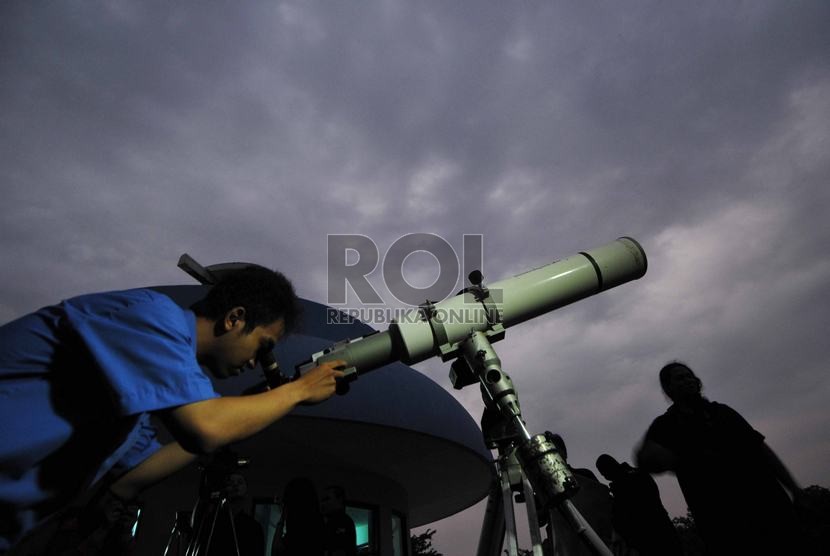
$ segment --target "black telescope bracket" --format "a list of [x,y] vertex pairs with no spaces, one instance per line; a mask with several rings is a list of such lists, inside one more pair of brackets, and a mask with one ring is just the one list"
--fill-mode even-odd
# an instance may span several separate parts
[[[487,327],[483,333],[493,342],[503,339],[505,335],[505,330],[501,320],[501,315],[495,299],[491,295],[490,290],[483,285],[483,275],[477,270],[470,273],[468,278],[472,284],[462,290],[458,294],[470,294],[473,298],[470,309],[477,309],[476,305],[480,304],[484,311]],[[444,324],[445,317],[436,306],[434,302],[428,300],[419,306],[422,319],[429,323],[437,348],[438,354],[444,362],[458,357],[461,342],[450,343]],[[465,304],[469,301],[465,295]],[[475,380],[467,383],[472,384]]]

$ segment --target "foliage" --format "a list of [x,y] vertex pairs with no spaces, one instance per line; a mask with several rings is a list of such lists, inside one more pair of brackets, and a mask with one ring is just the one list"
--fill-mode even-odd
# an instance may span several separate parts
[[411,535],[411,552],[412,556],[443,556],[443,554],[439,552],[432,547],[432,537],[435,535],[436,531],[428,528],[426,531],[418,535]]
[[702,539],[699,534],[695,523],[691,513],[687,513],[686,517],[676,517],[671,520],[677,531],[683,553],[684,556],[702,556],[706,554],[705,546]]
[[830,545],[830,490],[819,485],[813,485],[804,489],[795,500],[797,512],[805,534],[805,540],[809,547],[817,554]]

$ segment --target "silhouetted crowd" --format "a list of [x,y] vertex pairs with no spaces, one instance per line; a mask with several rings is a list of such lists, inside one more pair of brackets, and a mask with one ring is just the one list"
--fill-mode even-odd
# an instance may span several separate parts
[[[798,555],[827,554],[830,548],[808,534],[805,524],[817,514],[814,505],[761,435],[735,409],[702,396],[702,382],[686,364],[675,361],[664,366],[659,373],[661,387],[672,403],[668,410],[653,421],[635,452],[636,467],[603,453],[596,459],[596,468],[610,485],[603,485],[589,469],[570,468],[581,487],[571,501],[616,556],[665,556],[699,554],[725,556],[765,554]],[[698,545],[681,541],[678,531],[662,504],[658,488],[651,473],[675,473],[692,518],[676,520],[680,524],[691,523]],[[568,555],[593,554],[562,517],[563,523],[554,523],[554,537],[545,541],[545,554]],[[553,435],[559,453],[567,460],[567,449],[560,436]]]

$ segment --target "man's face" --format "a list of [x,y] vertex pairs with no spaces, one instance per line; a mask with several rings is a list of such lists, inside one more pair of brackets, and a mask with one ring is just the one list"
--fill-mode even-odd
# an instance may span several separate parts
[[244,317],[236,319],[226,319],[223,324],[225,332],[216,337],[214,346],[210,354],[203,363],[217,378],[225,378],[238,375],[246,369],[255,367],[258,354],[271,351],[279,339],[283,336],[285,328],[283,318],[266,325],[257,326],[252,330],[246,333]]
[[691,399],[700,395],[701,385],[699,380],[692,371],[684,367],[676,367],[669,372],[668,380],[666,386],[666,394],[673,400],[678,400]]
[[243,476],[239,474],[233,473],[227,477],[224,488],[226,495],[231,499],[236,499],[244,497],[247,493],[247,483]]
[[338,491],[331,488],[324,489],[320,502],[321,511],[324,515],[343,510],[344,508],[344,500],[339,495]]

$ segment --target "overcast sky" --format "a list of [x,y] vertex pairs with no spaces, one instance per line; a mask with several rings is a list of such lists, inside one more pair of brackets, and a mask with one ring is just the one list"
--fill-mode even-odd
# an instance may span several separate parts
[[[0,323],[77,293],[159,284],[193,283],[175,265],[185,251],[204,264],[241,260],[279,268],[294,280],[302,297],[326,302],[326,234],[366,234],[384,250],[405,233],[437,233],[460,251],[463,234],[484,234],[484,274],[493,281],[629,234],[641,242],[650,259],[646,277],[515,327],[496,348],[517,386],[530,430],[559,432],[567,441],[573,465],[591,468],[602,451],[625,461],[651,421],[667,407],[656,373],[668,359],[685,359],[704,381],[706,396],[735,407],[762,433],[803,485],[830,485],[830,358],[828,354],[830,259],[830,4],[821,0],[784,2],[423,2],[350,0],[333,2],[3,2],[0,6],[0,256]],[[475,551],[482,505],[436,525],[435,545],[449,556]],[[411,283],[425,287],[438,271],[434,259],[420,253],[404,265]],[[659,481],[671,514],[686,514],[673,478]],[[471,387],[455,395],[477,419],[482,408],[477,390]],[[416,367],[449,389],[445,365],[431,360]],[[382,290],[379,272],[370,278]]]

